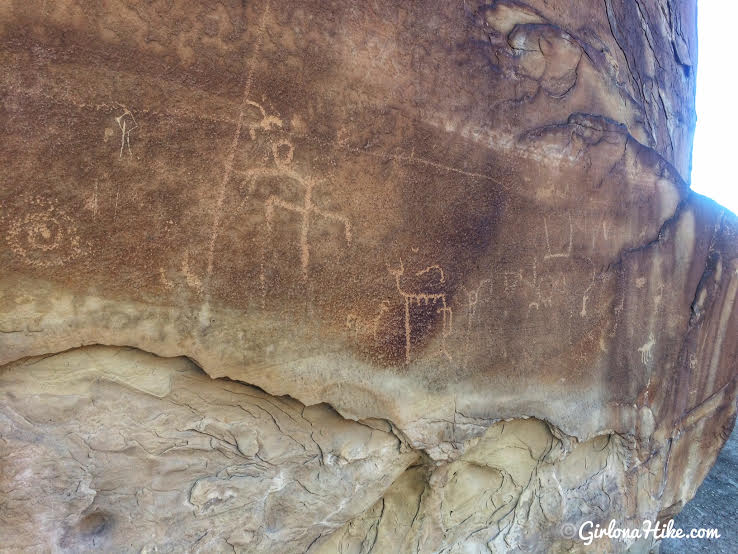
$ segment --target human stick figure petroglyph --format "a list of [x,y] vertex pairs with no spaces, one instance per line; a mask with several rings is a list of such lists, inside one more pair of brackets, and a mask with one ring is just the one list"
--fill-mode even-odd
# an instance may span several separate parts
[[129,156],[132,156],[130,141],[130,135],[132,131],[138,128],[138,125],[133,115],[129,109],[121,105],[120,107],[124,110],[123,113],[115,118],[121,132],[121,143],[120,147],[119,158],[123,157],[124,150],[127,148]]
[[[436,309],[436,313],[442,314],[441,349],[440,353],[450,360],[452,359],[446,348],[446,338],[451,334],[453,319],[452,309],[447,304],[447,294],[443,292],[436,293],[424,292],[409,292],[402,289],[401,279],[405,271],[404,265],[401,259],[399,267],[394,269],[388,268],[389,273],[394,277],[397,290],[404,300],[405,361],[410,363],[412,330],[411,319],[411,308],[413,304],[426,306],[430,303],[433,307],[440,302],[440,307]],[[420,276],[435,270],[439,275],[438,284],[445,284],[445,276],[443,270],[437,265],[432,265],[414,274]]]
[[270,195],[265,201],[265,215],[267,232],[271,236],[274,229],[274,213],[276,208],[287,210],[301,215],[300,234],[300,260],[304,279],[308,278],[310,258],[310,246],[309,235],[311,223],[311,219],[317,216],[340,223],[343,227],[345,240],[350,245],[352,238],[352,229],[350,221],[345,216],[322,209],[315,205],[313,198],[313,192],[319,182],[309,177],[304,177],[291,167],[294,149],[289,140],[284,139],[272,143],[272,154],[275,167],[271,168],[263,167],[235,172],[253,181],[261,178],[276,177],[288,180],[298,184],[303,190],[303,198],[301,204],[286,201],[275,195]]
[[300,256],[304,279],[308,277],[309,260],[310,256],[309,233],[311,215],[313,214],[342,223],[344,227],[344,233],[347,243],[351,243],[351,225],[347,218],[337,214],[323,210],[315,206],[312,200],[312,194],[316,183],[308,179],[304,184],[304,196],[302,205],[287,202],[273,195],[268,198],[266,202],[266,216],[267,226],[271,234],[274,209],[276,207],[301,214],[302,218],[300,237]]

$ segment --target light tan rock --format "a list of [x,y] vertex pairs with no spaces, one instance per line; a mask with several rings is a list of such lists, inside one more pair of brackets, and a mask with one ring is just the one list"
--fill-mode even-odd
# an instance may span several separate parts
[[42,552],[128,549],[165,552],[191,550],[204,552],[234,548],[250,551],[304,552],[319,535],[328,535],[348,519],[364,512],[375,500],[419,456],[402,444],[385,422],[347,422],[324,404],[307,407],[291,399],[272,397],[253,387],[222,380],[213,381],[184,358],[164,359],[129,348],[90,347],[8,365],[0,373],[2,404],[0,416],[3,512],[0,527],[4,549]]

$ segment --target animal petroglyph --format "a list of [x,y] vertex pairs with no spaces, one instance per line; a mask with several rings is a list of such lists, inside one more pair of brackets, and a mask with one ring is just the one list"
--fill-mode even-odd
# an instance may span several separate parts
[[592,288],[596,285],[596,273],[594,268],[592,272],[592,277],[590,283],[584,291],[582,297],[582,307],[579,316],[583,318],[587,316],[587,302],[589,301]]
[[94,218],[96,218],[99,209],[98,188],[99,188],[98,183],[95,183],[92,195],[88,199],[85,203],[84,208],[92,212]]
[[124,151],[127,149],[129,155],[132,155],[130,140],[130,135],[132,131],[138,128],[138,125],[133,115],[130,110],[122,106],[123,113],[115,118],[121,132],[121,142],[119,156],[122,159]]
[[590,284],[585,291],[582,297],[582,306],[579,314],[581,318],[585,318],[587,315],[587,303],[589,299],[589,292],[594,284]]
[[653,348],[655,344],[655,339],[652,332],[649,337],[649,341],[637,349],[641,354],[642,364],[646,365],[652,360]]
[[[527,272],[522,267],[516,271],[506,271],[502,272],[503,283],[503,294],[508,295],[517,291],[521,294],[526,295],[528,299],[527,314],[528,316],[533,309],[539,310],[543,307],[551,307],[553,303],[553,295],[554,291],[559,290],[557,279],[550,275],[542,277],[538,272],[538,267],[537,260],[533,258],[531,269],[531,276],[527,277]],[[544,284],[550,284],[550,288],[548,294],[544,294]]]
[[378,336],[378,331],[381,324],[382,317],[390,310],[390,302],[387,300],[383,300],[379,305],[375,316],[368,321],[360,319],[358,315],[354,313],[347,314],[346,325],[347,329],[354,331],[354,336],[363,335],[370,335],[376,340]]
[[282,128],[283,124],[281,119],[278,117],[267,113],[263,106],[258,103],[251,100],[246,100],[244,109],[247,113],[248,109],[246,106],[254,107],[258,111],[259,115],[255,121],[247,124],[251,140],[256,140],[256,136],[257,130],[270,131],[278,128]]
[[163,267],[160,267],[159,270],[160,281],[165,288],[168,289],[172,289],[174,288],[174,284],[167,278],[166,272]]
[[654,309],[657,310],[659,309],[663,298],[664,289],[664,285],[663,284],[659,284],[657,288],[657,293],[654,297],[653,299],[654,303]]
[[24,203],[28,211],[24,214],[11,219],[6,236],[6,240],[13,253],[26,264],[37,267],[48,267],[62,265],[76,258],[82,254],[83,250],[74,220],[53,202],[37,196]]
[[[453,315],[452,310],[447,304],[447,294],[443,292],[434,293],[430,292],[409,292],[402,289],[401,279],[405,272],[404,264],[401,259],[398,268],[388,270],[395,280],[397,290],[402,297],[404,302],[405,361],[409,364],[411,357],[412,330],[411,315],[411,309],[413,305],[426,305],[438,306],[435,313],[440,313],[442,317],[441,344],[440,353],[448,359],[452,359],[446,348],[446,340],[452,331]],[[433,265],[415,273],[416,277],[435,271],[439,276],[438,284],[445,284],[445,276],[442,269],[437,265]]]

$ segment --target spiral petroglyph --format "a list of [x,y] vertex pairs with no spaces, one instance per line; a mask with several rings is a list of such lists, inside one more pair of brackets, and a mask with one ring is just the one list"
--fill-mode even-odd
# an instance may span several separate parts
[[27,213],[10,219],[6,235],[7,244],[18,259],[29,265],[37,267],[49,267],[62,265],[80,256],[82,252],[81,243],[74,220],[54,203],[41,197],[33,197],[24,204],[31,208]]

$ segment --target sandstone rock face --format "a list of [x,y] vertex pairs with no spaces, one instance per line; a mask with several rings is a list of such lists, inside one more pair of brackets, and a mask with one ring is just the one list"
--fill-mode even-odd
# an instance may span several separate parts
[[404,447],[386,422],[348,422],[324,404],[306,407],[293,400],[277,399],[257,389],[228,381],[212,381],[190,362],[181,358],[163,359],[128,348],[92,347],[10,365],[0,377],[5,398],[2,419],[4,465],[2,488],[7,494],[3,510],[17,527],[4,547],[83,550],[115,550],[130,544],[138,549],[180,551],[195,547],[203,552],[241,547],[250,550],[304,552],[315,539],[370,507],[378,490],[385,490],[419,455]]
[[[376,2],[91,3],[69,0],[0,5],[2,116],[0,214],[0,532],[9,551],[477,552],[576,551],[584,546],[571,532],[586,520],[637,528],[644,519],[669,519],[694,495],[734,422],[738,359],[738,222],[734,215],[688,190],[694,117],[695,3],[660,0],[586,2],[497,0],[489,4]],[[596,544],[601,551],[649,549],[651,543],[604,539]]]

